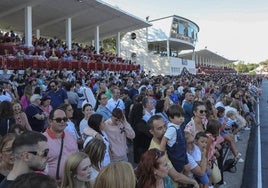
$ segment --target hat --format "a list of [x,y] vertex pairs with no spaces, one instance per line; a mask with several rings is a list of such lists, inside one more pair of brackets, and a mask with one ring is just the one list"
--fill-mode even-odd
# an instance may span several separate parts
[[30,101],[31,103],[38,99],[39,99],[43,98],[38,94],[34,94],[30,97]]

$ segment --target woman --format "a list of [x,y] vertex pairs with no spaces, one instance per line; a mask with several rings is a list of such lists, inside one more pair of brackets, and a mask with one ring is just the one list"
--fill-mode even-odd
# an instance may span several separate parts
[[191,134],[194,138],[195,136],[198,132],[204,132],[206,129],[207,121],[206,114],[207,112],[206,107],[204,103],[199,101],[195,101],[193,105],[193,116],[191,120],[186,126],[184,130],[191,133]]
[[150,144],[152,138],[152,134],[149,132],[150,128],[149,127],[143,119],[144,112],[143,105],[140,103],[138,103],[134,105],[132,109],[132,116],[134,116],[129,119],[133,120],[131,122],[131,124],[135,132],[136,137],[135,135],[133,146],[134,152],[134,161],[135,163],[139,163],[140,158],[143,153],[147,150]]
[[78,142],[81,138],[76,129],[76,127],[74,123],[73,123],[71,119],[72,119],[74,110],[73,109],[71,104],[64,104],[60,106],[60,110],[61,108],[66,114],[67,119],[68,117],[67,125],[65,129],[66,130],[70,132]]
[[93,139],[89,141],[84,150],[84,152],[88,155],[90,159],[92,164],[91,183],[93,186],[95,181],[95,180],[98,175],[100,171],[103,167],[108,165],[110,163],[103,165],[103,164],[105,160],[105,154],[108,149],[103,141],[97,138],[93,138]]
[[102,169],[99,174],[95,182],[94,188],[135,188],[135,183],[136,185],[135,179],[135,175],[132,167],[130,163],[126,162],[120,162],[116,163],[112,163]]
[[[85,133],[96,131],[97,133],[95,137],[99,139],[102,140],[106,147],[105,151],[105,155],[101,165],[102,167],[107,166],[110,162],[110,157],[109,150],[110,146],[109,141],[107,134],[103,131],[104,121],[102,115],[98,114],[92,114],[89,119],[88,122],[89,127],[86,127],[85,129]],[[87,148],[88,143],[95,138],[92,136],[87,136],[87,137],[84,142],[84,148]],[[93,130],[88,130],[91,129]]]
[[101,114],[103,117],[105,121],[110,118],[112,114],[111,115],[111,111],[106,107],[108,101],[105,92],[101,92],[103,93],[99,93],[97,97],[97,103],[95,109],[96,113]]
[[30,103],[30,98],[32,95],[33,94],[31,85],[27,85],[24,89],[24,93],[20,100],[22,104],[24,110],[27,108]]
[[0,103],[0,135],[3,136],[8,133],[8,131],[11,125],[15,123],[14,115],[12,107],[12,104],[8,101],[4,101]]
[[87,103],[82,107],[82,111],[84,115],[84,118],[80,121],[79,128],[80,135],[81,135],[84,141],[85,138],[84,130],[88,125],[88,120],[90,117],[94,112],[91,104]]
[[[50,104],[51,102],[51,97],[47,95],[46,95],[42,97],[41,100],[40,108],[42,109],[46,117],[48,117],[49,117],[49,115],[53,108],[52,107]],[[45,123],[45,128],[47,128],[49,126],[48,119],[46,118]]]
[[63,178],[61,188],[91,188],[90,183],[92,167],[91,166],[91,162],[87,154],[86,154],[82,152],[78,152],[73,154],[68,157],[65,163],[64,170]]
[[22,109],[23,109],[23,108],[20,102],[19,101],[15,101],[12,105],[12,110],[13,108],[15,122],[16,124],[20,124],[27,130],[31,131],[32,129],[28,121],[28,119],[25,113]]
[[13,166],[12,146],[12,144],[15,139],[16,135],[12,133],[8,133],[1,139],[0,146],[0,159],[1,157],[0,166],[0,182],[8,175],[11,170]]
[[[136,170],[137,184],[136,188],[165,188],[164,181],[164,180],[168,175],[168,169],[167,162],[165,157],[164,152],[161,151],[155,148],[147,151],[143,154]],[[166,188],[168,187],[167,185]]]
[[44,128],[46,120],[47,117],[43,110],[40,108],[41,100],[41,96],[37,94],[33,94],[30,99],[31,103],[26,109],[25,112],[27,116],[29,123],[33,131],[43,132],[45,127]]

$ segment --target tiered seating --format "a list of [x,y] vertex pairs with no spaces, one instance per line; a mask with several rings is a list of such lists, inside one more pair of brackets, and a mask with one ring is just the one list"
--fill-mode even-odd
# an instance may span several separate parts
[[[0,64],[1,68],[5,67],[12,70],[19,70],[28,68],[37,69],[35,70],[43,69],[47,69],[60,70],[64,69],[71,70],[75,69],[94,70],[106,70],[108,69],[112,71],[125,71],[140,70],[140,65],[135,65],[122,63],[123,59],[120,57],[104,54],[96,54],[88,55],[91,59],[90,61],[86,62],[78,60],[68,61],[64,61],[60,59],[62,54],[58,50],[54,50],[54,52],[60,60],[42,60],[38,57],[24,58],[16,58],[16,53],[22,49],[26,55],[31,51],[33,55],[36,51],[38,54],[45,49],[38,47],[27,47],[18,45],[14,43],[0,43]],[[103,57],[107,59],[103,62],[101,62]],[[12,56],[11,58],[6,54],[10,54]],[[117,63],[114,63],[113,60],[116,60]],[[70,52],[73,53],[75,52]]]
[[131,65],[120,63],[115,64],[113,63],[105,63],[97,62],[93,60],[89,62],[77,61],[75,60],[70,62],[58,60],[45,60],[31,59],[27,59],[9,58],[4,56],[0,56],[0,63],[1,67],[6,67],[7,69],[14,70],[25,70],[23,69],[31,68],[37,70],[47,69],[58,70],[64,69],[64,68],[68,70],[78,69],[78,70],[83,68],[85,70],[104,70],[108,69],[112,71],[127,71],[138,70],[140,69],[140,65]]
[[214,67],[204,66],[201,66],[197,67],[197,74],[206,74],[221,73],[229,73],[234,74],[238,72],[236,70],[232,68],[222,67]]

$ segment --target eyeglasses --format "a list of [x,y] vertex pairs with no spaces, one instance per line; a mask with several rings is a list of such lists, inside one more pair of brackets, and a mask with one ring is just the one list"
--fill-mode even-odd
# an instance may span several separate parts
[[56,118],[52,120],[54,120],[58,123],[61,123],[62,121],[67,122],[68,120],[68,118],[66,117],[62,118]]
[[199,110],[199,112],[200,114],[207,113],[207,110]]
[[40,154],[36,151],[27,151],[27,153],[30,153],[36,156],[38,156],[43,158],[48,156],[49,150],[50,149],[46,149],[41,153],[43,154]]

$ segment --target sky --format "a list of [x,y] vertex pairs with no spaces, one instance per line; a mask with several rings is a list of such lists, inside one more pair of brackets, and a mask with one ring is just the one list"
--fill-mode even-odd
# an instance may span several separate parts
[[198,34],[198,41],[196,45],[196,50],[204,49],[205,47],[209,50],[231,60],[238,60],[247,63],[258,63],[268,59],[268,0],[256,0],[252,1],[246,0],[102,0],[140,18],[145,19],[148,15],[150,20],[173,15],[177,15],[189,19],[194,22],[199,26],[200,30]]

